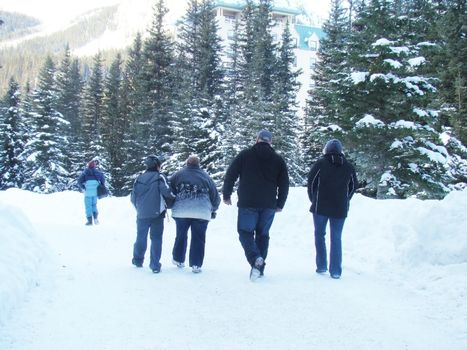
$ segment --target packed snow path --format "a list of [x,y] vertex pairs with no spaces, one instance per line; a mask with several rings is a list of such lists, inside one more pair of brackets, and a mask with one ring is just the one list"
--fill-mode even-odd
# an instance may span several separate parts
[[135,232],[134,211],[127,198],[107,198],[99,202],[101,225],[85,228],[81,195],[76,193],[47,196],[26,204],[29,218],[48,250],[37,276],[37,281],[0,330],[0,350],[22,349],[100,349],[256,349],[436,349],[465,350],[467,335],[454,326],[466,320],[450,319],[448,312],[438,313],[442,308],[430,294],[424,295],[387,276],[380,276],[381,270],[390,273],[392,269],[361,268],[366,264],[365,251],[372,255],[386,253],[370,251],[368,245],[351,242],[360,220],[349,221],[344,232],[344,272],[341,281],[314,273],[314,251],[311,216],[307,211],[307,201],[303,189],[294,189],[284,212],[277,215],[271,233],[270,252],[264,277],[253,283],[248,280],[249,269],[236,235],[236,208],[222,205],[217,218],[208,227],[205,263],[201,274],[193,274],[190,268],[179,269],[171,264],[171,250],[175,234],[175,221],[165,220],[162,273],[155,275],[148,269],[148,258],[143,269],[134,268],[130,262]]

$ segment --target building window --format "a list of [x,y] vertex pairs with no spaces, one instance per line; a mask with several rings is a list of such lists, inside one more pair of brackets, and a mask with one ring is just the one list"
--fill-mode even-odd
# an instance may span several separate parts
[[308,40],[308,46],[312,51],[316,51],[318,48],[318,42],[313,40]]

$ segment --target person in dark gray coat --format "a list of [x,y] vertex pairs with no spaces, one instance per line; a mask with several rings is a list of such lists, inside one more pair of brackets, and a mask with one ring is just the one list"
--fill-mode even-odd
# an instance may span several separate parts
[[332,278],[339,279],[342,272],[342,248],[341,239],[344,223],[348,213],[350,200],[358,187],[358,183],[354,167],[344,157],[342,144],[339,140],[334,139],[327,142],[323,151],[323,156],[319,158],[312,167],[308,176],[308,195],[312,204],[310,210],[313,214],[313,218],[315,231],[315,240],[317,273],[325,273],[327,270],[327,256],[325,238],[327,222],[329,221],[331,239],[329,272]]
[[206,172],[199,167],[200,160],[196,155],[190,155],[186,162],[186,166],[170,177],[170,186],[172,191],[176,196],[174,204],[172,208],[172,216],[176,222],[176,237],[173,249],[173,263],[179,267],[184,267],[187,245],[188,230],[191,229],[191,237],[189,257],[189,265],[192,269],[192,273],[199,273],[204,262],[206,231],[209,221],[214,217],[220,203],[220,197],[214,182]]
[[145,161],[146,167],[146,171],[138,176],[134,184],[131,196],[131,201],[137,212],[137,237],[134,246],[132,263],[137,267],[142,267],[147,246],[147,237],[149,231],[151,240],[150,257],[150,262],[149,266],[153,273],[159,273],[161,269],[161,265],[160,260],[162,248],[162,238],[164,227],[164,220],[167,208],[166,201],[172,201],[175,197],[171,192],[167,181],[164,176],[160,174],[161,162],[156,156],[152,155],[147,157]]

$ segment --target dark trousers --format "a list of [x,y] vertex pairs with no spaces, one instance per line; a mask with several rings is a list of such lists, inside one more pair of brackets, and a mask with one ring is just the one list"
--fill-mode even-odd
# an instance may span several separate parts
[[137,219],[137,236],[136,241],[134,244],[133,257],[135,262],[143,264],[144,257],[147,247],[147,243],[148,231],[151,239],[150,258],[150,263],[149,267],[152,269],[157,269],[161,267],[160,261],[162,248],[162,239],[164,227],[164,215],[160,215],[159,217],[155,218],[141,219]]
[[342,246],[341,242],[342,232],[345,220],[345,218],[333,218],[317,214],[313,214],[313,218],[315,231],[316,260],[317,270],[327,270],[327,255],[325,238],[327,222],[330,221],[330,232],[331,236],[330,245],[330,258],[329,271],[331,275],[336,275],[340,276],[342,272]]
[[205,252],[205,243],[208,221],[206,220],[190,218],[174,218],[176,222],[176,237],[173,249],[173,259],[178,262],[184,263],[187,249],[188,231],[191,227],[191,239],[189,255],[189,267],[196,266],[201,267],[203,264]]
[[239,238],[245,253],[245,255],[250,265],[253,267],[256,259],[259,257],[266,259],[268,253],[269,241],[269,231],[275,215],[275,209],[265,208],[239,208],[238,212],[237,229],[239,234]]

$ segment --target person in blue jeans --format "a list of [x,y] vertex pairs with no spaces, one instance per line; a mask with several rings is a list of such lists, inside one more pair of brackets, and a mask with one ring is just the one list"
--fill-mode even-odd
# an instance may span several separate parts
[[344,223],[348,213],[350,200],[358,187],[358,183],[354,167],[348,162],[344,156],[341,142],[335,138],[327,142],[323,150],[323,155],[315,163],[312,167],[308,175],[307,189],[309,198],[312,204],[310,210],[313,214],[315,240],[317,273],[325,273],[328,271],[327,260],[327,254],[325,238],[327,222],[330,222],[330,254],[329,273],[332,278],[337,279],[341,277],[342,271],[342,234]]
[[188,230],[191,229],[191,236],[189,256],[189,265],[192,269],[192,273],[199,273],[203,264],[205,252],[206,233],[209,221],[216,216],[216,212],[220,203],[220,197],[214,182],[206,172],[200,168],[200,159],[195,155],[190,155],[187,160],[185,167],[178,171],[170,177],[170,185],[172,192],[176,197],[172,209],[172,216],[176,223],[176,237],[173,249],[173,263],[180,268],[184,267],[187,246],[188,234]]
[[238,193],[238,211],[237,228],[240,242],[244,250],[247,260],[251,267],[249,280],[254,281],[259,277],[263,276],[269,247],[269,232],[276,213],[282,211],[288,195],[289,183],[288,171],[284,160],[272,147],[272,134],[267,130],[262,130],[258,133],[255,145],[242,151],[237,155],[228,168],[225,177],[223,189],[223,199],[225,204],[232,205],[231,196],[235,183],[239,178]]
[[84,190],[84,197],[85,209],[86,217],[87,221],[85,225],[93,225],[93,218],[94,220],[94,224],[99,224],[98,217],[97,201],[98,199],[97,188],[100,184],[105,185],[105,178],[102,172],[97,169],[98,161],[94,159],[88,162],[87,166],[82,173],[78,179],[78,184],[80,189]]
[[137,236],[133,248],[133,253],[132,264],[137,267],[142,267],[147,247],[147,238],[149,233],[151,241],[150,256],[150,261],[149,266],[153,273],[158,273],[162,270],[160,261],[162,249],[162,239],[164,228],[164,220],[166,213],[167,206],[166,201],[171,201],[175,198],[171,192],[166,179],[160,172],[161,166],[161,162],[155,155],[150,155],[145,159],[146,171],[138,176],[134,183],[131,195],[131,201],[137,212]]

